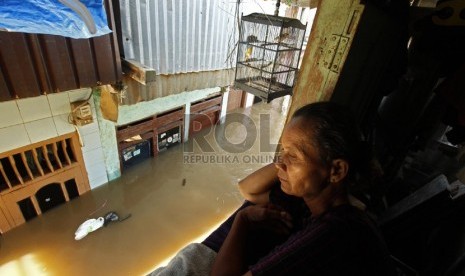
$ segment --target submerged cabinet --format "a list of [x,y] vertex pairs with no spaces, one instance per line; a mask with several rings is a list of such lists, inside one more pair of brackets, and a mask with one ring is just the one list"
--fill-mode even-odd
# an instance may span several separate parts
[[279,97],[292,94],[292,90],[297,74],[302,47],[305,35],[306,26],[296,19],[263,14],[253,13],[242,18],[238,47],[238,51],[235,82],[234,86],[239,89],[246,91],[258,97],[267,102]]
[[223,96],[220,94],[192,103],[191,108],[189,131],[189,138],[202,130],[210,127],[217,124],[219,122],[222,105]]
[[148,158],[157,156],[159,152],[163,151],[174,145],[181,143],[183,139],[184,119],[185,112],[184,107],[179,107],[166,111],[162,113],[153,115],[139,121],[117,127],[116,132],[120,161],[120,169],[127,168]]

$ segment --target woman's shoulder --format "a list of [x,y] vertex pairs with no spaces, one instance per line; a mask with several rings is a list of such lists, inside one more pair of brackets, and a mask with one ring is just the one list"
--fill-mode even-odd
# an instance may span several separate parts
[[360,240],[367,239],[371,239],[382,240],[381,235],[376,225],[375,221],[371,219],[367,212],[360,209],[349,204],[345,204],[336,207],[328,211],[322,217],[312,221],[313,227],[318,227],[326,229],[326,231],[337,234],[342,239],[353,239],[355,238]]
[[387,248],[381,233],[373,219],[364,211],[350,205],[345,205],[334,209],[333,211],[328,213],[322,223],[324,223],[328,229],[339,241],[341,245],[345,244],[350,248],[364,248],[368,249],[371,248],[374,252],[387,253]]
[[347,203],[348,204],[343,204],[333,208],[329,210],[324,215],[322,220],[326,222],[345,223],[360,223],[369,225],[374,224],[373,220],[369,216],[367,212],[359,208]]

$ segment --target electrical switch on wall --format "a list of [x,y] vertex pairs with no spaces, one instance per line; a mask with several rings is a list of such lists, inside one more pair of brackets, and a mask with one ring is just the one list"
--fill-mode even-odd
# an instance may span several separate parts
[[79,101],[71,103],[72,117],[72,123],[76,125],[81,126],[89,124],[93,122],[92,114],[92,110],[90,105],[88,101]]

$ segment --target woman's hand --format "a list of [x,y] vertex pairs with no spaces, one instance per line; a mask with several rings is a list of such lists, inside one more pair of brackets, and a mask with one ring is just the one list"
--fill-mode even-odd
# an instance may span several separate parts
[[[271,204],[264,205],[255,205],[249,206],[243,209],[236,214],[232,227],[217,255],[213,264],[211,274],[212,276],[243,275],[247,270],[246,256],[248,239],[250,235],[249,231],[271,231],[276,234],[284,235],[288,236],[292,227],[291,217],[288,213]],[[248,271],[246,275],[251,275]]]
[[247,207],[240,211],[237,215],[246,223],[248,228],[253,231],[260,230],[270,231],[279,234],[288,235],[293,226],[292,223],[292,218],[289,213],[286,212],[276,206],[272,204],[267,204],[265,205],[256,205]]

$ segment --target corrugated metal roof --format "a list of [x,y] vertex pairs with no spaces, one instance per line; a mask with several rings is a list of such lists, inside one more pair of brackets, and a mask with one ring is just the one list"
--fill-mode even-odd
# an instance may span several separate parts
[[[114,33],[90,39],[73,39],[51,35],[41,35],[0,31],[0,101],[13,100],[11,99],[39,96],[45,93],[52,93],[86,87],[92,87],[104,84],[114,83],[121,78],[121,65],[116,37]],[[111,6],[111,1],[106,1],[108,18],[111,29],[114,25],[114,21]]]
[[114,82],[121,77],[121,69],[116,45],[113,41],[111,35],[107,35],[91,39],[71,39],[58,36],[0,32],[0,67],[1,71],[0,82],[0,100],[11,100],[17,98],[22,98],[86,87],[90,87]]

